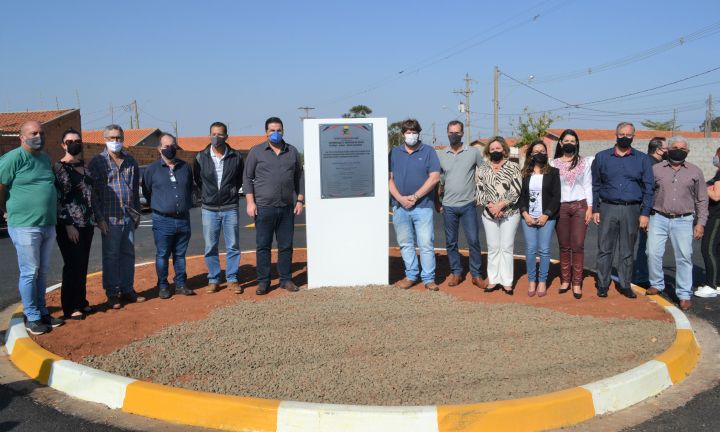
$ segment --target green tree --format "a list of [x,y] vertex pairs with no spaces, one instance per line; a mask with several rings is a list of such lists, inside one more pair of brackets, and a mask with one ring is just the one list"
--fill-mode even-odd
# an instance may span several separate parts
[[523,109],[524,115],[519,117],[517,126],[512,125],[518,140],[515,145],[517,147],[521,147],[529,144],[534,140],[543,137],[553,122],[560,118],[552,116],[548,113],[543,113],[539,116],[534,116],[527,107]]
[[640,123],[645,127],[652,130],[664,131],[668,131],[677,130],[679,127],[679,125],[674,125],[672,119],[667,121],[655,121],[647,119]]
[[396,147],[402,143],[401,124],[402,124],[401,120],[396,122],[392,123],[388,126],[388,144],[390,148]]
[[368,115],[372,113],[372,109],[367,106],[363,105],[357,105],[350,108],[348,113],[342,115],[343,118],[364,118],[368,116]]
[[[716,117],[714,117],[711,122],[711,132],[719,132],[720,130],[720,116]],[[705,131],[705,122],[703,122],[700,126],[700,131]]]

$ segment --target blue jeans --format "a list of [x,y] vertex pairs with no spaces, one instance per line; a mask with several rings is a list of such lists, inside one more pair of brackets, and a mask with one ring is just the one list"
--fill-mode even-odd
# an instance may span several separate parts
[[238,282],[237,275],[240,261],[239,242],[238,209],[234,208],[229,210],[217,211],[211,211],[206,209],[202,209],[202,213],[203,235],[205,243],[204,255],[207,268],[208,268],[208,283],[220,283],[219,279],[221,270],[218,253],[218,246],[221,228],[223,232],[226,249],[226,278],[227,282]]
[[283,207],[257,207],[257,215],[255,219],[256,233],[256,258],[257,280],[259,285],[268,286],[270,281],[271,267],[271,248],[274,236],[276,238],[278,249],[278,257],[277,268],[281,285],[292,280],[292,259],[294,228],[294,220],[293,205]]
[[135,267],[134,232],[135,228],[134,223],[130,218],[125,218],[124,224],[120,225],[108,224],[108,233],[102,236],[102,253],[103,275],[102,274],[103,287],[108,298],[117,296],[122,293],[134,292],[133,288]]
[[464,206],[456,207],[443,206],[443,216],[445,228],[446,244],[447,253],[452,273],[456,275],[462,275],[463,270],[458,249],[459,226],[462,225],[469,248],[469,264],[472,277],[484,277],[481,268],[481,253],[479,239],[479,227],[475,203],[470,203]]
[[663,257],[665,250],[665,245],[668,238],[670,239],[674,252],[676,264],[676,295],[681,300],[690,300],[692,292],[692,272],[693,266],[692,262],[693,242],[693,216],[670,219],[658,214],[650,216],[647,245],[649,276],[649,284],[662,292],[665,287],[663,268]]
[[[546,282],[547,280],[550,262],[550,249],[552,236],[556,222],[556,220],[548,220],[543,227],[529,226],[523,219],[521,222],[526,245],[526,262],[528,281]],[[536,269],[537,265],[536,259],[539,254],[540,260],[539,271]]]
[[[402,207],[393,207],[393,223],[401,253],[405,266],[406,277],[410,280],[417,281],[419,275],[425,285],[435,281],[435,265],[433,215],[433,208],[418,208],[406,209]],[[420,273],[417,256],[415,251],[416,243],[420,253],[420,264],[422,268],[422,273]]]
[[23,306],[23,311],[28,321],[35,321],[48,314],[45,301],[46,279],[49,268],[49,258],[56,235],[54,225],[37,227],[8,227],[8,231],[16,250],[19,268],[19,277],[18,286]]
[[647,232],[640,230],[638,233],[638,239],[637,252],[635,258],[634,273],[633,282],[637,284],[648,284],[649,280],[648,257],[646,252],[647,248]]
[[191,230],[189,216],[185,218],[173,218],[154,213],[152,214],[153,227],[153,232],[156,248],[156,271],[158,279],[157,285],[159,289],[167,289],[169,286],[168,279],[169,258],[172,253],[173,259],[173,265],[175,274],[174,281],[176,288],[184,287],[187,279],[186,270],[186,253],[191,235]]

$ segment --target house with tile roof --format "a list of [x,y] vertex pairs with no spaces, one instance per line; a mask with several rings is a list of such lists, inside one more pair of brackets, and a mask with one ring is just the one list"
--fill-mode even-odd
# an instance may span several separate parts
[[[230,147],[240,152],[245,156],[253,146],[265,142],[267,138],[265,135],[255,135],[251,136],[228,136],[227,142]],[[195,136],[191,137],[178,137],[178,145],[184,150],[198,152],[204,150],[209,145],[210,141],[208,136]]]
[[[145,147],[156,148],[159,144],[159,139],[162,132],[157,128],[142,128],[138,129],[124,129],[124,147]],[[103,134],[104,130],[91,130],[82,132],[82,139],[85,144],[98,144],[105,145],[105,142]]]
[[79,109],[64,109],[62,110],[36,111],[10,112],[0,113],[0,156],[17,147],[20,145],[19,133],[21,125],[27,121],[38,121],[42,124],[45,134],[46,146],[46,150],[53,161],[59,160],[65,154],[60,145],[63,132],[69,128],[73,128],[77,130],[81,130],[81,117]]

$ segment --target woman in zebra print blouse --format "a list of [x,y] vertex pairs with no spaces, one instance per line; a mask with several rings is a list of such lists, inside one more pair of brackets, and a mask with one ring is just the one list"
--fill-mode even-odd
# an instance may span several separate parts
[[478,168],[476,172],[476,179],[477,205],[483,207],[482,216],[482,221],[486,236],[488,251],[488,272],[489,286],[484,290],[488,292],[493,291],[498,284],[502,285],[504,292],[509,295],[513,295],[513,272],[514,268],[513,249],[516,232],[520,218],[518,207],[521,185],[521,174],[519,164],[509,160],[510,148],[502,136],[493,137],[483,153],[490,162]]

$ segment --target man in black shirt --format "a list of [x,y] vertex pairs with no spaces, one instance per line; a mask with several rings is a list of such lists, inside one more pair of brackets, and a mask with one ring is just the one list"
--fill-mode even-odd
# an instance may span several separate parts
[[168,133],[162,133],[158,148],[161,158],[148,166],[143,175],[142,191],[152,210],[153,232],[156,248],[156,269],[158,280],[159,298],[164,299],[170,298],[172,294],[167,280],[170,254],[173,257],[175,292],[186,295],[194,295],[193,291],[186,287],[186,253],[191,234],[189,211],[192,206],[192,192],[193,182],[191,167],[182,160],[176,158],[177,146],[175,137]]
[[256,251],[258,282],[257,295],[264,295],[269,291],[272,241],[276,236],[278,247],[278,260],[277,264],[281,287],[292,292],[298,291],[298,287],[291,281],[292,247],[294,231],[294,216],[301,214],[303,210],[304,194],[302,177],[303,169],[297,149],[283,140],[283,124],[280,118],[272,117],[265,121],[267,141],[252,148],[249,153],[245,167],[243,184],[247,203],[247,214],[255,219],[256,235]]

